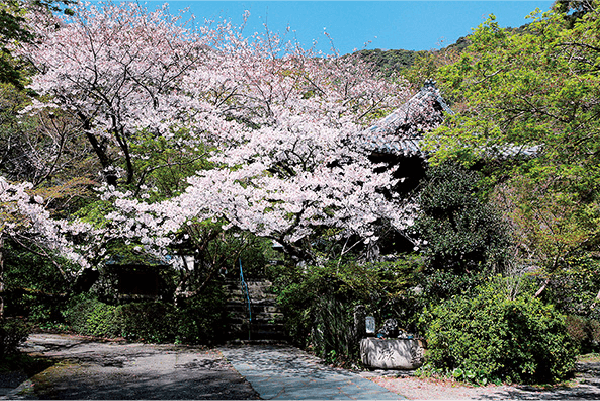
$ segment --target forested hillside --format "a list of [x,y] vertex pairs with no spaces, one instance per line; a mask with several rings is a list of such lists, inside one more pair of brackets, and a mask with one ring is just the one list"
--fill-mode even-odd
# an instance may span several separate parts
[[[407,73],[419,59],[426,59],[430,57],[441,57],[440,55],[447,53],[459,53],[468,47],[471,42],[470,37],[473,33],[466,33],[466,36],[461,36],[453,43],[438,49],[413,50],[401,49],[393,49],[383,50],[378,48],[374,49],[364,49],[356,51],[352,54],[358,55],[360,59],[370,64],[378,71],[388,76],[394,73]],[[517,28],[506,28],[512,32],[521,33],[527,30],[529,24],[525,24]]]

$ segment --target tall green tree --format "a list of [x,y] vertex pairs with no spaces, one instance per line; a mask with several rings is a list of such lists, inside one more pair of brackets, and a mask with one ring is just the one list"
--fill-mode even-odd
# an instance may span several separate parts
[[480,187],[481,174],[460,167],[451,163],[445,163],[430,169],[417,194],[420,210],[415,221],[415,231],[421,243],[419,247],[425,261],[421,282],[426,293],[434,300],[448,297],[474,288],[489,275],[505,271],[508,259],[506,252],[509,243],[508,228],[502,220],[493,205],[485,199],[484,192]]
[[450,158],[469,166],[482,161],[493,167],[496,179],[502,183],[498,192],[506,213],[521,234],[518,249],[524,267],[537,268],[546,273],[546,285],[553,273],[567,265],[568,260],[594,247],[600,238],[599,184],[600,180],[600,3],[596,1],[574,18],[568,7],[558,3],[552,11],[542,13],[538,10],[530,15],[533,20],[527,30],[517,32],[500,28],[493,15],[473,33],[471,45],[462,53],[459,61],[440,70],[438,78],[446,93],[453,101],[457,114],[444,126],[429,136],[428,142],[434,164]]

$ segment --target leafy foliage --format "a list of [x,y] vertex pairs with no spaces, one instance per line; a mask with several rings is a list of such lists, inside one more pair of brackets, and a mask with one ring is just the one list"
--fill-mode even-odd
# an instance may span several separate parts
[[440,50],[424,51],[419,51],[415,53],[413,64],[410,69],[406,70],[403,74],[408,81],[418,88],[422,87],[427,81],[435,81],[439,69],[447,65],[455,62],[459,57],[461,49],[464,48],[464,42],[461,42],[455,46],[449,46]]
[[[598,293],[600,286],[600,263],[597,259],[589,257],[580,257],[569,260],[568,265],[563,269],[553,274],[545,292],[542,297],[543,300],[554,305],[562,312],[568,315],[574,315],[590,319],[600,320],[600,299],[598,299]],[[542,273],[540,277],[536,277],[540,283],[546,278],[547,274]]]
[[566,323],[569,335],[572,340],[578,347],[579,353],[582,354],[596,352],[600,351],[600,322],[597,320],[585,318],[580,316],[571,315],[566,317]]
[[312,266],[305,268],[294,268],[286,267],[276,275],[275,287],[278,288],[278,301],[285,318],[285,327],[289,336],[295,344],[311,348],[321,357],[330,358],[333,354],[338,361],[351,360],[357,357],[358,343],[354,329],[354,306],[365,305],[366,313],[373,315],[380,321],[394,317],[404,326],[414,322],[415,317],[404,308],[410,302],[409,291],[414,284],[413,275],[419,261],[410,257],[391,262],[360,263],[353,261],[333,261],[321,266]]
[[22,344],[26,340],[30,333],[30,327],[21,319],[2,319],[0,322],[0,360],[4,360],[8,356],[18,352],[18,346]]
[[439,297],[443,298],[475,287],[481,279],[491,272],[500,272],[504,270],[507,257],[505,252],[509,244],[507,229],[492,205],[485,201],[484,192],[480,186],[482,177],[479,173],[461,168],[460,166],[449,163],[431,168],[417,195],[420,211],[415,221],[414,231],[420,243],[421,252],[425,257],[425,266],[421,278],[425,293],[434,298]]
[[566,378],[574,366],[577,349],[567,332],[564,315],[559,314],[553,306],[545,305],[538,299],[528,294],[510,297],[505,279],[496,278],[479,287],[477,293],[455,296],[436,307],[431,307],[421,319],[427,326],[427,335],[428,347],[427,362],[436,368],[458,373],[455,369],[474,373],[473,377],[486,378],[490,382],[499,380],[517,383],[552,383]]
[[385,50],[377,49],[362,49],[352,54],[359,56],[358,57],[362,60],[372,65],[374,69],[386,76],[388,76],[402,72],[412,66],[414,62],[416,52],[412,50],[398,49]]
[[100,302],[90,295],[81,295],[71,299],[71,305],[64,312],[65,320],[75,332],[86,335],[102,336],[107,337],[117,337],[120,333],[114,323],[114,313],[115,307]]
[[516,250],[522,268],[535,267],[551,275],[569,266],[569,260],[578,258],[596,247],[599,236],[598,184],[599,180],[598,122],[600,85],[598,73],[599,45],[597,34],[600,25],[599,2],[586,3],[584,12],[569,13],[568,2],[558,2],[554,10],[546,13],[535,12],[530,16],[534,21],[524,30],[501,29],[493,16],[478,28],[470,38],[472,42],[455,63],[439,70],[438,80],[454,103],[456,114],[445,126],[430,134],[429,140],[433,163],[453,159],[470,166],[483,161],[495,171],[500,196],[498,200],[515,231]]
[[222,333],[226,330],[225,324],[226,318],[225,297],[221,288],[217,285],[212,285],[200,295],[187,299],[176,307],[171,304],[156,302],[132,303],[117,306],[104,303],[97,300],[93,295],[83,294],[73,298],[69,307],[64,313],[65,319],[73,331],[82,334],[103,337],[122,337],[128,340],[154,343],[179,342],[190,344],[208,344],[223,341]]

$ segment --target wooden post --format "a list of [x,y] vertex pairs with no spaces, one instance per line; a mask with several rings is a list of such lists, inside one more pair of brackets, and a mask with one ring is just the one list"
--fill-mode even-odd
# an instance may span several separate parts
[[365,319],[366,315],[365,308],[363,305],[357,305],[354,310],[354,330],[355,340],[358,344],[361,338],[365,337],[366,333]]

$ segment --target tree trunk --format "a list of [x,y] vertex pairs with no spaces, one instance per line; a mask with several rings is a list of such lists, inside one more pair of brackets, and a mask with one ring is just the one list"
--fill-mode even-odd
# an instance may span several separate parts
[[178,306],[179,300],[182,298],[190,298],[199,294],[203,292],[203,291],[215,276],[218,270],[218,269],[213,266],[209,269],[207,276],[203,282],[199,286],[199,287],[193,290],[183,290],[187,282],[191,275],[191,272],[187,272],[187,274],[180,281],[175,292],[174,297],[174,306]]
[[4,237],[0,232],[0,319],[4,319],[4,289],[5,285],[4,280],[4,258],[3,253]]
[[533,298],[535,298],[539,296],[544,290],[546,287],[550,282],[550,277],[548,277],[544,282],[542,285],[536,292],[533,296]]

